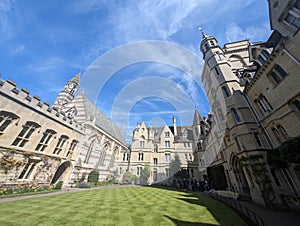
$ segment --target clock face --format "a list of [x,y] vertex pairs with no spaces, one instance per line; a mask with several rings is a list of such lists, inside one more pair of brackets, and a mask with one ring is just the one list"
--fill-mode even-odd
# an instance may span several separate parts
[[73,83],[69,83],[68,86],[68,88],[73,89],[75,86],[75,84]]

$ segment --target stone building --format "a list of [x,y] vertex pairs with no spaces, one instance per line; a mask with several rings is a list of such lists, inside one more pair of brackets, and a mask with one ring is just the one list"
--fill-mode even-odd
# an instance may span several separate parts
[[204,34],[200,48],[205,62],[202,79],[212,110],[212,124],[209,131],[206,135],[206,149],[199,163],[204,170],[204,175],[211,168],[222,167],[226,179],[227,189],[237,192],[242,196],[250,198],[256,203],[266,206],[283,206],[295,209],[299,206],[300,183],[299,164],[292,163],[285,167],[275,168],[269,164],[269,156],[285,141],[292,137],[300,136],[299,99],[300,91],[299,87],[300,81],[298,74],[300,73],[299,60],[299,30],[300,1],[269,1],[271,27],[274,31],[266,42],[251,43],[247,40],[226,44],[221,49],[215,37]]
[[65,182],[65,186],[71,186],[83,176],[88,174],[93,170],[99,171],[99,180],[113,179],[117,179],[117,162],[120,155],[128,150],[127,145],[121,130],[117,127],[90,101],[85,97],[83,92],[75,96],[80,84],[80,74],[78,74],[68,81],[58,96],[52,107],[46,102],[42,103],[38,96],[30,96],[29,92],[25,89],[18,89],[15,83],[9,80],[5,82],[1,80],[0,89],[0,96],[1,100],[0,105],[0,173],[0,180],[2,184],[38,183],[45,184],[55,183],[60,180]]
[[33,184],[45,184],[56,183],[58,179],[66,181],[69,179],[75,164],[79,151],[79,143],[84,133],[83,127],[55,109],[51,108],[49,103],[43,101],[37,96],[30,96],[29,91],[23,88],[19,89],[13,81],[9,80],[6,81],[0,80],[0,185]]
[[202,151],[200,147],[200,138],[201,134],[200,123],[202,119],[197,109],[195,111],[194,122],[192,126],[177,126],[176,117],[173,117],[173,125],[171,126],[166,125],[163,127],[147,127],[145,123],[146,122],[138,123],[133,133],[131,151],[130,163],[129,170],[135,175],[139,177],[143,169],[147,165],[149,165],[151,170],[151,174],[149,182],[154,184],[159,182],[166,181],[181,169],[187,169],[190,178],[198,178],[198,165],[194,164],[196,159],[200,157],[198,152]]

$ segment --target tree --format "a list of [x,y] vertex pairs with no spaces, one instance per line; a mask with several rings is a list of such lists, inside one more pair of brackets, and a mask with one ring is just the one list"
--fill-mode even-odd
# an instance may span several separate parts
[[93,183],[95,185],[97,185],[99,178],[99,172],[95,170],[94,170],[90,172],[88,176],[88,182]]
[[150,169],[150,165],[148,164],[147,163],[141,172],[140,179],[140,183],[143,185],[148,185],[149,183],[150,174],[151,170]]

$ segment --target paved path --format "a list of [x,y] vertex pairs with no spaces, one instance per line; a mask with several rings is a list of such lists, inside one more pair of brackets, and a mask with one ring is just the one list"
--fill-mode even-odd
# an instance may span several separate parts
[[20,196],[3,198],[0,198],[0,203],[22,200],[32,198],[50,196],[57,195],[72,192],[77,192],[81,191],[94,190],[108,188],[113,188],[132,187],[137,187],[137,185],[109,185],[105,186],[101,186],[93,188],[69,188],[63,189],[60,191],[47,193],[41,194],[37,194]]
[[291,212],[284,212],[268,209],[254,204],[249,202],[244,201],[240,201],[238,202],[254,212],[263,219],[267,226],[299,226],[300,224],[300,214],[295,213]]

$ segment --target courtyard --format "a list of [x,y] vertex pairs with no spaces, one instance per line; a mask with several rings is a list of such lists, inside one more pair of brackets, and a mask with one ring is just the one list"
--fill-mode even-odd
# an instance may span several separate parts
[[119,188],[112,188],[73,192],[61,194],[3,203],[0,203],[1,214],[0,221],[0,225],[236,225],[241,226],[246,224],[235,212],[225,205],[202,194],[197,193],[148,187],[121,187]]

